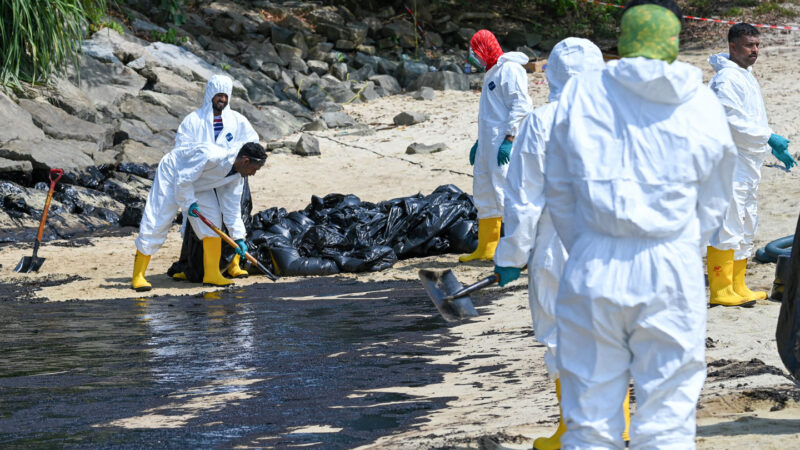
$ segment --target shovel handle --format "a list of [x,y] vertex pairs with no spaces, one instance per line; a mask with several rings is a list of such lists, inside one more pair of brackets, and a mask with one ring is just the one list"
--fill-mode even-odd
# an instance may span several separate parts
[[[199,212],[197,208],[193,208],[191,211],[204,223],[222,238],[226,243],[235,248],[238,249],[239,245],[225,233]],[[277,277],[273,274],[261,263],[254,257],[249,252],[245,252],[246,259],[256,266],[272,281],[276,281]]]
[[58,181],[63,175],[63,169],[51,169],[49,174],[50,186],[44,207],[37,235],[37,241],[34,247],[34,258],[38,250],[38,246],[42,239],[47,216],[55,188],[55,186]]

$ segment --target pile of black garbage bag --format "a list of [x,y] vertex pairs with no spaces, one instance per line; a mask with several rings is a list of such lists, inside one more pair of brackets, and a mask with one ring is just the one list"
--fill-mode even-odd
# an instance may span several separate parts
[[[470,253],[477,247],[477,211],[470,196],[453,185],[443,185],[426,197],[421,194],[376,203],[364,202],[354,195],[330,194],[324,197],[312,196],[311,203],[302,211],[288,212],[283,208],[270,208],[247,217],[248,245],[251,253],[277,275],[284,276],[313,275],[328,275],[343,272],[362,272],[383,270],[393,266],[397,259],[453,253]],[[202,244],[193,233],[186,233],[181,260],[174,264],[169,273],[184,272],[190,281],[200,281],[202,277]],[[228,253],[220,264],[225,268],[233,253]],[[243,211],[252,204],[243,195]],[[258,269],[249,266],[250,273],[257,273]]]
[[800,249],[800,217],[799,216],[793,239],[792,251],[788,260],[780,261],[778,266],[776,275],[783,283],[782,303],[778,319],[776,331],[776,341],[779,354],[786,367],[795,379],[800,381],[800,252],[793,249]]

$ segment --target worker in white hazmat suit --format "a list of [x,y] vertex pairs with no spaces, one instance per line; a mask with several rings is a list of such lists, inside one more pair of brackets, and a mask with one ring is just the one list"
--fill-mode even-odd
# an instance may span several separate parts
[[745,278],[747,258],[752,256],[757,225],[757,190],[761,175],[761,167],[770,147],[775,156],[784,163],[787,170],[797,163],[788,152],[788,140],[773,133],[768,123],[765,107],[759,84],[752,72],[752,66],[757,60],[759,48],[759,30],[750,24],[742,23],[734,25],[728,32],[729,53],[713,54],[708,60],[716,72],[709,85],[723,104],[738,153],[737,165],[733,182],[734,195],[724,220],[723,227],[711,239],[707,255],[707,269],[710,291],[710,305],[753,307],[757,300],[767,299],[766,292],[754,292],[746,285]]
[[[536,337],[547,349],[544,358],[549,376],[555,381],[557,394],[560,398],[560,384],[556,359],[557,339],[555,312],[556,306],[555,302],[561,275],[567,255],[554,227],[545,203],[544,181],[545,175],[545,161],[551,128],[559,97],[565,84],[571,77],[583,72],[603,70],[604,66],[603,56],[599,48],[588,39],[569,37],[556,44],[549,56],[545,71],[550,89],[549,103],[536,109],[525,118],[519,127],[507,174],[503,221],[505,225],[505,235],[500,239],[495,255],[495,271],[500,277],[499,284],[503,286],[519,277],[523,266],[528,265],[529,302]],[[556,432],[550,437],[536,439],[533,447],[538,450],[561,449],[560,438],[566,430],[562,417]],[[623,406],[628,412],[628,401]]]
[[624,9],[618,46],[621,60],[608,63],[604,71],[581,73],[568,81],[557,106],[545,163],[546,206],[568,254],[556,301],[557,356],[566,431],[561,440],[564,448],[623,448],[623,401],[631,376],[634,382],[638,408],[630,423],[630,448],[694,449],[696,404],[705,378],[705,304],[701,246],[718,228],[732,194],[731,183],[735,162],[735,149],[722,107],[713,92],[702,83],[702,71],[677,59],[681,12],[672,0],[661,0],[669,8],[647,3]]
[[198,210],[215,225],[223,222],[238,245],[237,253],[241,256],[248,250],[244,240],[246,232],[241,216],[240,203],[244,177],[254,175],[266,162],[266,151],[258,144],[246,142],[236,154],[213,144],[202,144],[177,148],[164,156],[158,166],[151,190],[148,195],[136,243],[137,249],[131,286],[138,291],[151,290],[151,285],[144,277],[150,258],[163,244],[173,220],[180,209],[189,217],[190,226],[203,243],[204,283],[221,286],[232,284],[232,280],[223,277],[219,269],[221,249],[221,238],[198,218],[194,210]]
[[512,148],[519,124],[532,109],[526,72],[522,65],[528,62],[528,57],[518,52],[503,53],[495,36],[487,30],[480,30],[472,37],[470,45],[480,63],[486,67],[479,107],[478,126],[478,138],[470,152],[470,163],[474,165],[473,198],[478,214],[478,244],[475,252],[459,257],[460,262],[475,260],[492,260],[500,237],[503,211],[505,176]]
[[[235,154],[245,142],[259,143],[259,137],[248,120],[241,114],[231,109],[230,104],[233,86],[233,82],[230,77],[223,75],[213,75],[209,80],[206,87],[202,106],[185,117],[177,131],[175,139],[175,148],[189,147],[213,143]],[[226,273],[235,278],[249,275],[240,266],[240,255],[234,255]],[[181,261],[188,260],[189,256],[184,254],[187,247],[185,242],[182,248]],[[179,279],[186,279],[185,273],[179,272],[172,276]],[[248,194],[245,201],[249,201],[249,189],[246,178],[244,191]],[[188,236],[184,236],[184,241],[188,241]],[[187,227],[184,221],[184,233]]]

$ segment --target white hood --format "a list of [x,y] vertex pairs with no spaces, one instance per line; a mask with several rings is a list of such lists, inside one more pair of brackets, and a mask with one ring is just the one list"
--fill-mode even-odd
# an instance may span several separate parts
[[209,80],[206,87],[203,104],[201,109],[211,111],[212,109],[212,100],[215,95],[219,93],[225,93],[228,97],[228,103],[223,111],[229,108],[231,100],[233,82],[230,77],[223,75],[213,75]]
[[714,71],[718,73],[723,69],[728,68],[743,70],[750,72],[753,69],[750,67],[746,69],[743,68],[736,63],[731,60],[728,53],[718,53],[710,56],[708,60]]
[[498,58],[497,64],[498,66],[503,64],[506,62],[513,62],[517,63],[521,65],[527,64],[529,61],[529,57],[521,52],[506,52]]
[[557,101],[564,86],[572,76],[586,71],[603,70],[604,64],[602,53],[596,45],[587,39],[569,37],[555,45],[548,59],[545,71],[550,89],[548,100],[552,102]]
[[702,84],[702,73],[700,69],[689,64],[677,61],[670,64],[664,61],[638,57],[634,58],[626,58],[608,63],[608,74],[615,80],[620,83],[640,97],[652,102],[667,104],[681,104],[692,98]]

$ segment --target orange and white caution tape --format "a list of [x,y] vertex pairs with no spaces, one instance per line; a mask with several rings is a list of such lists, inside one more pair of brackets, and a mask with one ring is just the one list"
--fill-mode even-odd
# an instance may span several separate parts
[[[705,18],[685,15],[684,18],[687,19],[708,22],[732,25],[739,23],[740,22],[719,19]],[[793,26],[773,25],[752,23],[751,25],[761,28],[796,31],[800,31],[800,26]],[[594,0],[581,0],[587,3],[595,4],[624,9],[624,5],[617,4]]]

